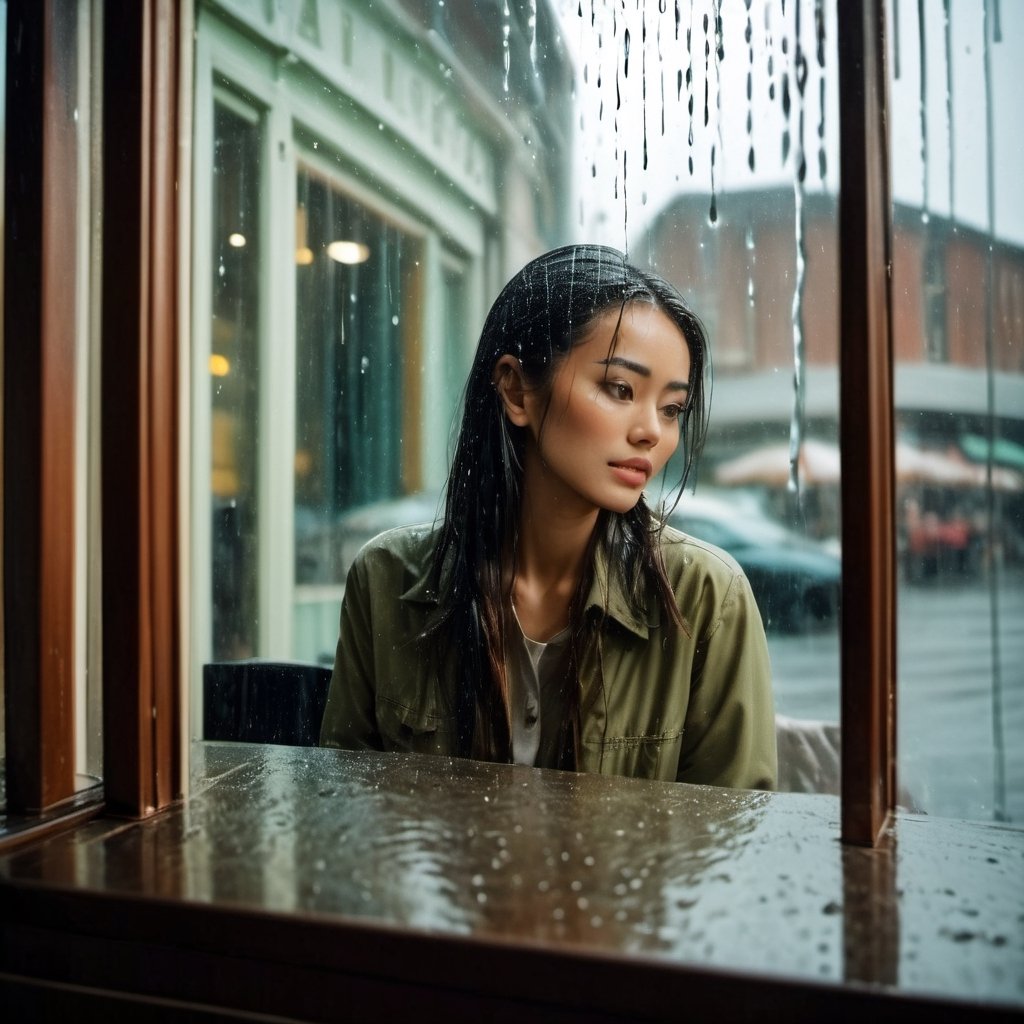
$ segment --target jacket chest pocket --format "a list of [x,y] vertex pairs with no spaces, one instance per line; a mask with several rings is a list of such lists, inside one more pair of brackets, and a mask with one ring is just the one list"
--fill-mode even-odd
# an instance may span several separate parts
[[602,774],[669,781],[676,780],[682,741],[682,731],[674,731],[657,735],[623,736],[610,736],[593,744],[583,743],[581,771],[598,771]]

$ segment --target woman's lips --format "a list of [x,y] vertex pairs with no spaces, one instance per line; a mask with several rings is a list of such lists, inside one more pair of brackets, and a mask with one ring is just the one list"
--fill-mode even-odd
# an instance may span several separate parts
[[619,480],[631,487],[643,486],[647,481],[653,470],[652,463],[648,460],[640,458],[635,458],[621,461],[608,463]]

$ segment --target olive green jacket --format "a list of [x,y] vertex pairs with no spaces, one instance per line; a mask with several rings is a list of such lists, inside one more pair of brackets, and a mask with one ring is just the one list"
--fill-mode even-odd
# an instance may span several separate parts
[[[768,652],[761,619],[745,576],[729,554],[667,527],[663,535],[663,551],[669,580],[688,628],[685,632],[663,621],[653,590],[647,594],[645,617],[632,614],[622,585],[599,554],[585,613],[606,608],[594,642],[588,644],[581,661],[581,745],[577,761],[582,771],[744,788],[773,788],[777,773],[774,716]],[[391,530],[365,545],[348,573],[335,664],[320,737],[321,745],[353,749],[398,750],[452,755],[456,747],[452,703],[442,696],[417,639],[438,611],[428,576],[436,534],[428,525]]]

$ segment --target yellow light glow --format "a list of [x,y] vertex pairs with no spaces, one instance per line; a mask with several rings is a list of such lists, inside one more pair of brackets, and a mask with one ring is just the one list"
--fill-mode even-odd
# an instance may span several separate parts
[[229,245],[236,248],[241,248],[245,246],[247,241],[244,235],[237,232],[235,232],[229,235],[228,240]]
[[209,368],[211,375],[218,377],[224,377],[228,375],[230,371],[230,361],[224,356],[216,353],[212,353],[209,358]]
[[301,247],[296,249],[295,258],[296,264],[303,266],[309,265],[313,263],[314,257],[312,250],[308,247]]
[[349,265],[359,264],[368,260],[370,256],[370,250],[368,246],[362,243],[338,240],[330,243],[326,250],[329,257],[339,263]]

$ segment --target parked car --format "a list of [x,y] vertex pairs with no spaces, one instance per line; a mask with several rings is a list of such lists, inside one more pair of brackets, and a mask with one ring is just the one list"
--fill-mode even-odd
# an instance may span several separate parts
[[841,564],[839,556],[821,544],[803,537],[768,518],[753,506],[721,497],[687,494],[667,518],[671,526],[723,549],[733,556],[746,574],[767,629],[789,632],[801,632],[834,620],[838,616],[841,575]]
[[[686,494],[668,518],[669,525],[726,550],[738,561],[748,578],[767,629],[798,633],[835,619],[839,608],[840,558],[822,545],[803,538],[770,519],[751,504],[715,496]],[[334,579],[342,580],[359,547],[379,533],[395,526],[433,521],[439,509],[438,495],[415,494],[354,509],[338,519],[332,529],[331,546],[335,556]]]
[[344,582],[350,565],[363,545],[384,531],[402,526],[434,522],[439,512],[443,512],[438,494],[418,492],[393,499],[387,499],[354,508],[340,515],[332,522],[308,531],[297,544],[297,555],[301,556],[305,571],[312,581]]

